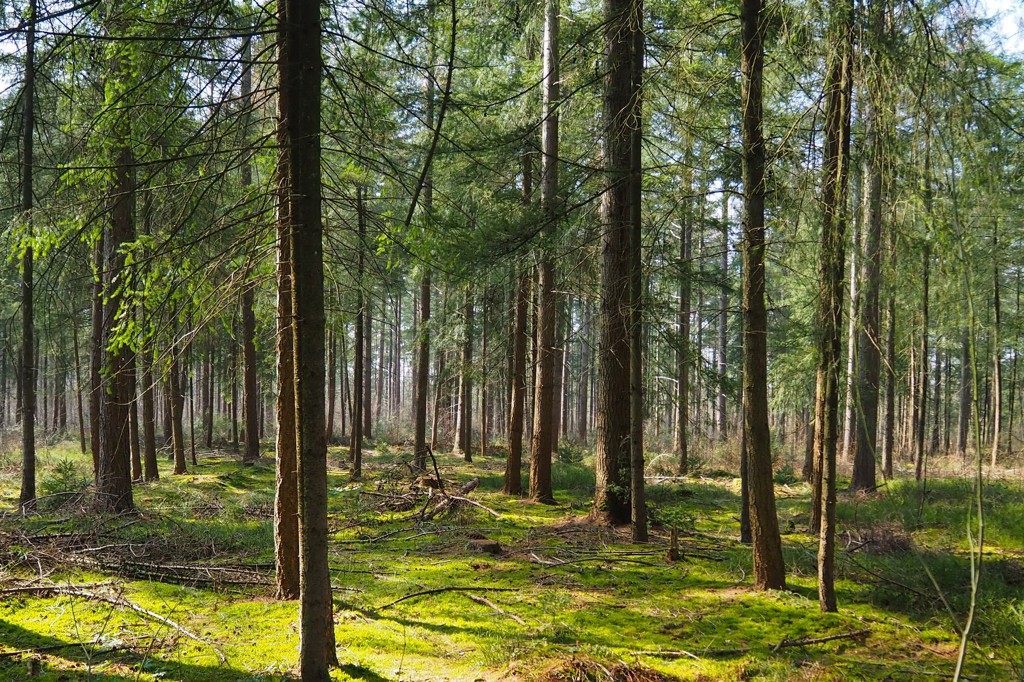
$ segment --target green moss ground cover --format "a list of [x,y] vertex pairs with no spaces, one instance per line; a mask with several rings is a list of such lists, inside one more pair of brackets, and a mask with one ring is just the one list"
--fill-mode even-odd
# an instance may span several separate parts
[[[969,597],[970,567],[966,529],[973,484],[955,479],[930,481],[922,504],[921,487],[901,479],[876,496],[840,495],[838,577],[839,615],[818,612],[815,573],[816,538],[806,534],[808,489],[797,482],[777,486],[790,591],[763,594],[750,590],[750,549],[738,543],[738,484],[730,476],[657,483],[649,488],[656,535],[649,546],[630,545],[628,532],[592,524],[586,518],[594,476],[583,462],[555,465],[556,506],[544,506],[500,495],[503,459],[493,455],[470,465],[447,455],[437,459],[449,487],[480,478],[470,497],[488,509],[466,505],[426,522],[417,518],[427,493],[413,489],[405,451],[383,448],[368,455],[365,481],[349,482],[341,450],[331,450],[330,513],[339,680],[661,680],[917,680],[950,678]],[[25,680],[32,658],[42,680],[235,681],[292,680],[297,656],[297,604],[273,600],[273,459],[245,467],[229,452],[204,453],[188,474],[136,487],[137,516],[110,518],[84,512],[88,500],[69,493],[88,482],[89,460],[63,445],[41,453],[41,512],[25,520],[10,512],[0,523],[0,635],[0,680]],[[977,622],[968,656],[967,677],[976,680],[1020,679],[1024,666],[1024,501],[1020,483],[992,482],[986,486],[987,548]],[[0,459],[0,509],[15,510],[18,488],[16,456]],[[36,589],[51,585],[72,586],[107,600]],[[677,528],[682,559],[667,559],[670,527]],[[479,551],[482,538],[500,543],[499,555]],[[799,641],[852,633],[859,635],[799,646]]]

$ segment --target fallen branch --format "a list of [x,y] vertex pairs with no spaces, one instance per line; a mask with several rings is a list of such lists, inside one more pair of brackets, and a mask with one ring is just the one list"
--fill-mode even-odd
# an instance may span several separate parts
[[378,608],[377,611],[381,611],[387,609],[400,603],[414,598],[448,592],[493,591],[491,592],[503,591],[501,592],[518,591],[514,588],[486,587],[467,587],[451,586],[420,591],[402,597],[386,604]]
[[693,653],[685,650],[661,651],[655,651],[639,651],[631,652],[631,655],[636,656],[651,656],[666,659],[675,659],[687,657],[696,660],[700,660],[700,657]]
[[658,566],[653,563],[641,560],[622,557],[594,556],[560,561],[551,561],[545,560],[533,553],[529,555],[534,562],[547,566],[556,567],[594,561],[610,563],[633,563],[653,567]]
[[864,637],[872,631],[868,628],[860,630],[822,637],[796,640],[789,640],[783,639],[770,650],[774,653],[783,648],[804,646],[845,639],[856,639]]
[[505,611],[489,600],[481,596],[470,594],[465,595],[474,602],[487,606],[496,612],[513,620],[519,624],[526,626],[527,624],[523,619],[516,615]]
[[477,502],[465,497],[451,496],[450,499],[460,502],[465,503],[483,510],[491,514],[497,518],[501,518],[501,514],[498,512]]
[[421,519],[425,521],[430,520],[451,508],[455,501],[463,498],[478,486],[480,482],[478,478],[474,478],[459,488],[453,496],[445,495],[443,501],[430,511],[420,515]]
[[[799,647],[846,639],[859,639],[870,633],[870,629],[865,628],[861,630],[820,637],[795,640],[784,639],[770,647],[771,653],[775,653],[784,648]],[[689,651],[684,650],[656,651],[651,650],[631,652],[635,656],[644,655],[667,659],[688,658],[699,660],[700,656]],[[744,654],[752,651],[753,647],[747,646],[725,649],[709,649],[701,652],[701,656],[723,656]]]
[[444,483],[439,471],[438,465],[430,444],[426,445],[427,452],[431,458],[436,479],[438,483],[438,488],[442,494],[447,495],[447,494],[444,488]]

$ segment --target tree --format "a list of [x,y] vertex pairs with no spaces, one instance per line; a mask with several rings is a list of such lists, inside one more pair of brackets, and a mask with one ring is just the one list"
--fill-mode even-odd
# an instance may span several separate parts
[[630,484],[630,355],[631,213],[634,135],[632,131],[637,124],[633,109],[638,103],[633,58],[635,42],[634,31],[638,31],[639,10],[636,0],[608,0],[605,4],[604,40],[606,60],[606,73],[604,87],[604,153],[606,189],[602,201],[602,239],[599,376],[597,402],[597,432],[595,453],[596,481],[594,511],[612,523],[625,523],[631,519]]
[[642,91],[644,61],[643,0],[635,0],[630,21],[632,42],[630,59],[631,97],[629,188],[629,297],[630,327],[629,351],[630,357],[630,477],[631,533],[634,542],[646,542],[648,538],[646,502],[644,484],[644,424],[645,420],[644,387],[644,309],[643,302],[645,294],[642,252],[642,208],[643,186],[642,147],[643,132]]
[[762,129],[762,104],[764,55],[760,0],[743,0],[741,7],[741,45],[743,168],[744,203],[743,286],[744,333],[743,338],[743,423],[749,497],[749,517],[753,550],[754,584],[757,589],[784,589],[785,573],[775,502],[768,416],[767,341],[768,329],[765,299],[765,144]]
[[[555,282],[555,266],[549,245],[542,249],[538,270],[537,321],[537,362],[530,472],[530,497],[538,501],[549,504],[554,503],[551,475],[551,466],[555,427],[553,410],[555,381],[555,330],[557,322],[557,301],[554,290]],[[542,52],[543,86],[541,160],[541,211],[545,235],[549,240],[555,235],[557,228],[559,129],[560,79],[559,58],[559,0],[544,0],[544,38]]]
[[[255,298],[255,283],[244,283],[241,297],[241,317],[243,356],[243,403],[245,418],[245,450],[242,461],[251,462],[256,461],[260,454],[259,424],[260,400],[257,373]],[[241,89],[244,123],[243,135],[248,138],[253,101],[252,92],[252,54],[251,37],[247,35],[243,40]],[[240,171],[243,192],[251,192],[253,182],[250,158],[247,156],[242,159]],[[247,16],[245,22],[247,29],[249,21]]]
[[33,154],[35,119],[35,27],[37,19],[37,0],[30,0],[28,10],[25,51],[25,70],[23,91],[21,187],[21,202],[20,209],[27,226],[27,236],[22,259],[22,431],[22,473],[19,506],[23,514],[33,510],[36,502],[36,463],[35,440],[36,418],[36,366],[34,332],[34,308],[32,224],[33,194]]
[[[816,478],[814,488],[819,516],[812,515],[811,530],[819,533],[818,569],[819,603],[823,612],[837,610],[834,586],[835,519],[836,496],[835,485],[839,411],[839,375],[841,359],[841,330],[846,221],[845,209],[850,147],[850,120],[852,85],[852,50],[854,19],[853,3],[848,0],[834,0],[829,19],[830,45],[825,84],[825,101],[821,243],[819,256],[818,363],[816,379],[815,443]],[[819,518],[820,528],[814,525]]]
[[[877,47],[868,53],[868,91],[865,115],[865,153],[863,165],[864,190],[863,195],[863,222],[865,234],[862,264],[859,338],[856,345],[859,356],[855,364],[857,373],[855,394],[858,402],[854,415],[856,426],[854,463],[850,489],[873,491],[876,485],[876,457],[881,350],[882,346],[879,305],[882,247],[882,177],[883,151],[879,119],[881,52]],[[871,35],[880,40],[883,34],[883,9],[875,2],[868,7]]]
[[[131,86],[130,52],[124,43],[113,43],[109,57],[110,79],[105,106],[113,141],[109,220],[106,220],[101,271],[103,298],[100,332],[101,363],[99,393],[99,460],[96,491],[97,507],[104,511],[119,513],[134,509],[131,484],[129,428],[129,405],[134,399],[134,354],[125,333],[133,308],[130,295],[123,283],[128,276],[126,249],[135,237],[134,212],[135,208],[134,155],[132,145],[130,112],[119,107],[122,98]],[[131,19],[125,13],[111,17],[110,32],[116,37]]]
[[327,681],[329,666],[335,663],[331,588],[327,549],[327,500],[325,412],[325,334],[320,129],[321,84],[321,24],[319,3],[314,0],[286,0],[279,8],[278,26],[279,112],[278,142],[286,180],[286,217],[289,223],[294,355],[294,407],[297,462],[300,575],[300,667],[303,680]]

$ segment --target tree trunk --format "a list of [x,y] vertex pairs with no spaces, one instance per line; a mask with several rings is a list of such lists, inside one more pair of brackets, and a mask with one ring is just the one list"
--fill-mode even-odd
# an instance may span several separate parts
[[[414,440],[415,464],[418,469],[425,470],[427,454],[427,407],[429,394],[430,364],[430,328],[431,306],[431,277],[429,269],[425,269],[420,283],[419,306],[419,325],[415,390],[414,423]],[[429,206],[432,193],[428,185],[425,190],[424,200],[425,206]]]
[[22,393],[23,407],[22,430],[22,471],[19,507],[23,514],[34,510],[36,505],[36,448],[35,444],[36,390],[36,361],[34,357],[34,292],[33,275],[34,259],[32,242],[33,230],[32,226],[34,157],[33,153],[35,118],[35,25],[37,17],[36,0],[29,1],[26,39],[24,86],[22,96],[23,119],[22,123],[21,206],[22,218],[27,222],[29,240],[25,247],[22,259],[22,285],[21,289],[22,321]]
[[997,234],[993,234],[992,244],[993,248],[993,311],[991,336],[992,342],[992,411],[991,464],[993,468],[997,465],[999,452],[1001,444],[1000,440],[1002,429],[1002,348],[1000,336],[1001,328],[1000,273],[998,250],[999,246]]
[[180,356],[181,352],[177,346],[172,346],[169,351],[170,355],[170,363],[168,371],[168,397],[171,414],[172,449],[174,464],[173,474],[179,475],[187,473],[184,449],[184,432],[183,428],[184,394],[181,384]]
[[[538,501],[549,504],[554,503],[551,476],[552,451],[554,443],[555,375],[555,337],[557,321],[557,301],[554,290],[556,272],[553,255],[546,248],[540,255],[537,318],[537,364],[534,397],[534,410],[530,470],[530,497]],[[558,187],[559,113],[560,93],[559,0],[545,0],[544,40],[542,49],[543,107],[541,174],[541,209],[545,235],[550,237],[556,234],[559,215],[557,200]]]
[[644,436],[645,406],[643,360],[644,354],[644,325],[643,320],[644,280],[642,266],[642,140],[643,133],[642,98],[643,67],[644,63],[643,0],[635,0],[631,21],[632,35],[631,73],[633,94],[632,99],[632,119],[630,135],[630,196],[629,200],[630,232],[630,455],[631,536],[634,543],[643,543],[648,541],[648,526],[644,474]]
[[883,475],[887,481],[892,479],[895,442],[896,414],[896,405],[895,394],[897,379],[895,370],[896,354],[896,338],[895,329],[896,319],[895,294],[890,291],[887,305],[886,338],[886,365],[885,404],[884,410],[885,418],[882,437],[882,459]]
[[[85,430],[85,421],[83,399],[82,393],[81,366],[78,321],[73,319],[71,323],[74,359],[75,365],[74,371],[75,391],[80,447],[82,454],[87,453],[87,444]],[[0,389],[4,394],[0,408],[0,428],[3,428],[4,414],[6,410],[6,396],[7,360],[5,354],[3,361],[2,379],[0,377]]]
[[472,378],[473,368],[472,364],[473,352],[473,325],[474,307],[470,287],[466,287],[464,303],[464,326],[458,404],[458,422],[457,445],[455,450],[462,452],[465,462],[472,462]]
[[329,328],[327,334],[327,389],[326,438],[329,445],[334,439],[334,421],[337,398],[337,340],[333,328]]
[[[372,430],[373,426],[371,382],[373,353],[371,339],[372,341],[372,296],[369,287],[364,284],[361,279],[361,290],[362,302],[360,308],[363,312],[363,348],[362,361],[363,365],[362,402],[361,414],[363,422],[362,429],[362,438],[366,440],[372,440]],[[362,233],[365,242],[366,223],[365,208],[362,194],[359,194],[359,212],[363,222]],[[361,249],[365,252],[365,244],[361,243]]]
[[[288,166],[280,160],[277,168],[278,218],[278,250],[277,279],[278,299],[276,359],[277,380],[276,413],[277,428],[276,447],[275,515],[274,519],[277,598],[287,600],[298,599],[300,591],[299,567],[298,496],[294,386],[295,360],[292,327],[294,319],[292,306],[291,249],[291,231]],[[212,421],[212,400],[209,413]],[[212,366],[212,346],[209,358]]]
[[[918,396],[915,402],[917,410],[914,421],[915,479],[919,481],[926,475],[925,462],[925,438],[928,398],[929,378],[929,342],[928,338],[929,320],[929,279],[931,259],[930,246],[926,244],[924,248],[922,276],[922,286],[921,335],[918,359],[919,372],[917,384]],[[930,201],[925,200],[926,205],[930,205]]]
[[260,398],[257,380],[257,359],[255,345],[256,322],[254,306],[254,285],[250,284],[244,288],[241,299],[241,313],[243,352],[243,397],[245,421],[245,450],[243,454],[243,462],[254,462],[260,457],[259,436],[259,420]]
[[[510,495],[520,495],[522,491],[521,474],[525,401],[527,385],[526,378],[526,352],[528,340],[527,320],[530,285],[529,269],[523,268],[518,276],[514,295],[515,300],[513,342],[512,393],[510,403],[509,430],[509,451],[504,478],[503,492]],[[524,201],[528,202],[530,193],[529,176],[524,174]],[[525,167],[529,168],[529,160],[524,158]]]
[[633,75],[634,32],[639,30],[637,0],[606,0],[604,32],[605,53],[604,126],[605,191],[602,198],[602,242],[599,377],[595,458],[596,478],[594,511],[612,523],[625,523],[631,519],[630,484],[630,288],[631,220],[634,108],[638,91]]
[[361,476],[363,438],[367,432],[364,406],[370,397],[365,389],[368,381],[368,346],[367,342],[368,336],[366,302],[363,290],[365,263],[365,253],[366,223],[363,202],[362,187],[357,185],[358,240],[356,302],[357,311],[354,334],[353,387],[353,410],[352,421],[353,425],[350,455],[353,479],[358,480]]
[[[856,390],[847,397],[852,401],[856,395],[858,405],[850,416],[856,420],[856,433],[853,472],[850,486],[851,490],[874,490],[876,486],[876,454],[881,348],[879,294],[881,281],[882,231],[882,146],[879,135],[877,76],[872,72],[866,114],[865,156],[863,174],[865,183],[863,228],[865,232],[861,280],[863,291],[858,313],[860,317],[859,336],[856,345],[858,356],[856,363]],[[873,15],[872,25],[881,28],[881,10],[873,5],[869,10]]]
[[688,475],[689,443],[688,423],[689,417],[690,370],[690,329],[692,286],[691,262],[693,222],[689,210],[684,210],[680,234],[680,256],[679,301],[677,327],[678,333],[678,343],[676,353],[676,374],[677,382],[675,423],[673,451],[678,456],[678,475],[683,476]]
[[133,481],[142,480],[143,476],[138,402],[137,371],[137,355],[133,354],[131,361],[131,400],[129,406],[129,439],[131,463],[131,477]]
[[743,298],[744,328],[743,400],[745,456],[749,486],[749,514],[753,552],[754,585],[758,589],[784,589],[785,573],[775,502],[768,416],[767,351],[767,314],[765,298],[765,177],[765,146],[762,129],[763,47],[763,29],[761,25],[761,0],[741,0],[741,44],[743,160],[744,200]]
[[818,355],[815,458],[817,471],[815,492],[819,492],[819,524],[815,527],[813,514],[811,530],[819,532],[818,571],[820,609],[827,612],[837,610],[834,581],[836,483],[835,479],[838,431],[838,402],[841,349],[840,331],[843,307],[843,285],[847,218],[844,214],[850,153],[850,119],[852,84],[852,48],[854,24],[853,0],[835,0],[831,10],[829,32],[833,49],[828,58],[825,87],[823,214],[819,272],[820,291],[818,321],[820,338]]
[[727,360],[728,298],[728,292],[725,284],[728,280],[729,252],[729,210],[728,206],[729,190],[728,183],[724,182],[722,200],[722,249],[720,265],[721,269],[722,285],[719,297],[717,351],[717,392],[716,415],[717,422],[715,426],[717,438],[722,441],[726,440],[727,434],[726,401]]
[[[127,344],[114,342],[125,317],[132,308],[121,286],[127,267],[124,246],[135,239],[134,213],[135,193],[133,173],[134,159],[130,144],[130,124],[125,114],[114,122],[114,143],[117,153],[112,174],[111,193],[111,213],[104,242],[103,273],[103,307],[100,343],[102,354],[102,379],[99,389],[100,450],[96,496],[98,509],[118,513],[134,510],[131,485],[129,422],[129,405],[132,399],[132,363],[133,352]],[[112,59],[112,72],[119,83],[125,83],[129,76],[127,66],[123,59],[116,57]]]
[[327,681],[331,664],[336,664],[328,551],[325,397],[325,330],[320,139],[321,92],[320,3],[313,0],[285,0],[279,10],[278,47],[279,89],[279,143],[287,178],[287,217],[290,222],[294,364],[294,394],[297,456],[300,571],[300,667],[303,680]]

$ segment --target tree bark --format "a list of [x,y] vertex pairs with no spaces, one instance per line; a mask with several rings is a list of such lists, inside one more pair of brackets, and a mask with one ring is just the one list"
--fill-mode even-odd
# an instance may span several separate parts
[[[530,285],[529,271],[523,267],[518,276],[514,295],[515,299],[513,338],[512,393],[510,402],[509,429],[509,451],[504,478],[503,492],[510,495],[520,495],[522,491],[521,472],[522,458],[525,396],[527,387],[526,376],[526,352],[528,340],[527,320]],[[529,201],[530,188],[528,179],[524,175],[524,193],[525,201]],[[528,168],[529,160],[523,160]]]
[[605,0],[604,42],[605,46],[604,133],[605,191],[602,198],[602,245],[599,372],[597,403],[597,433],[595,453],[596,477],[594,512],[615,524],[626,523],[631,519],[630,484],[630,280],[632,171],[633,119],[638,84],[633,81],[634,31],[639,30],[637,0]]
[[[554,288],[556,274],[553,256],[547,246],[540,253],[537,319],[537,366],[534,396],[534,410],[530,470],[530,498],[549,504],[554,503],[551,475],[552,451],[554,443],[555,375],[555,337],[557,321],[557,303]],[[543,232],[549,238],[556,234],[558,217],[557,195],[558,191],[559,115],[560,95],[559,0],[545,0],[544,40],[542,49],[543,109],[541,171],[541,212],[544,223]]]
[[36,505],[36,448],[35,444],[36,398],[36,360],[34,356],[34,290],[33,275],[34,259],[32,242],[33,232],[32,224],[34,163],[35,93],[35,25],[37,18],[37,0],[29,0],[26,42],[24,86],[22,96],[23,117],[22,121],[21,206],[22,219],[26,221],[28,242],[25,247],[22,259],[22,375],[22,471],[19,507],[23,514],[34,510]]
[[715,413],[717,422],[715,426],[717,437],[721,442],[727,438],[727,424],[726,411],[727,399],[726,395],[728,339],[727,335],[728,325],[728,291],[726,285],[728,278],[729,254],[729,210],[728,201],[730,193],[728,183],[723,181],[722,206],[722,252],[720,258],[722,284],[719,296],[718,334],[716,354],[717,364],[717,397]]
[[[876,453],[880,375],[881,346],[879,297],[881,280],[882,232],[882,146],[879,135],[877,75],[872,74],[866,110],[865,160],[863,174],[866,187],[864,193],[864,247],[861,280],[863,289],[859,310],[860,319],[856,369],[856,390],[848,399],[857,399],[858,404],[852,415],[856,422],[856,435],[853,471],[850,486],[851,490],[874,490],[876,486]],[[881,29],[881,9],[873,5],[869,10],[873,15],[872,26]]]
[[992,427],[990,464],[993,468],[997,465],[1001,444],[1002,420],[1002,348],[1000,336],[1001,326],[1000,277],[998,234],[994,233],[992,238],[993,254],[993,265],[992,269],[993,285],[993,310],[991,336],[993,373],[992,378]]
[[184,394],[181,379],[180,356],[182,351],[174,344],[169,350],[170,360],[168,371],[168,394],[171,416],[172,449],[174,464],[173,474],[179,475],[187,473],[184,446],[183,414],[184,408]]
[[817,383],[815,457],[817,471],[815,492],[819,492],[819,525],[815,527],[813,514],[811,530],[819,532],[818,568],[819,604],[822,611],[837,611],[834,583],[836,480],[836,462],[838,431],[838,403],[841,345],[840,331],[843,307],[843,279],[845,258],[845,237],[847,218],[844,214],[850,153],[850,119],[852,84],[852,49],[854,25],[854,9],[852,0],[834,0],[829,21],[829,32],[833,49],[828,58],[825,88],[823,215],[819,271],[820,292],[818,318],[819,339]]
[[459,415],[458,420],[457,444],[455,450],[462,452],[465,462],[472,462],[472,422],[473,412],[472,405],[473,345],[474,305],[471,291],[468,286],[465,292],[463,316],[464,324],[458,402]]
[[633,542],[642,543],[648,541],[647,509],[644,483],[644,439],[645,405],[643,363],[644,345],[643,305],[645,289],[642,262],[642,139],[643,132],[642,97],[643,67],[644,63],[643,0],[636,0],[630,25],[633,29],[632,37],[631,74],[633,94],[632,103],[632,121],[630,135],[630,196],[629,201],[630,229],[630,462],[631,535]]
[[689,445],[688,420],[689,416],[690,370],[690,329],[692,286],[691,263],[693,221],[689,210],[684,210],[680,232],[680,258],[679,301],[677,327],[678,333],[678,343],[676,351],[676,376],[677,380],[675,424],[673,450],[678,458],[678,475],[683,476],[688,475]]
[[327,341],[327,389],[326,438],[329,445],[334,439],[334,421],[337,398],[337,340],[333,328],[328,328]]
[[[298,486],[296,452],[294,382],[294,361],[291,259],[291,230],[288,167],[280,158],[277,170],[278,195],[277,332],[276,354],[277,392],[275,405],[277,426],[276,449],[275,514],[274,520],[277,599],[298,600],[300,591],[299,568],[298,501]],[[212,399],[209,414],[212,422]],[[210,356],[212,370],[212,346]]]
[[369,398],[365,388],[368,381],[368,346],[367,342],[368,336],[366,308],[366,302],[363,290],[363,285],[365,266],[365,254],[366,222],[363,207],[363,188],[357,185],[356,190],[358,228],[356,305],[357,311],[354,332],[353,391],[352,439],[350,447],[351,475],[354,480],[361,478],[363,440],[366,432],[365,405]]
[[315,0],[285,0],[279,10],[278,48],[279,88],[279,150],[287,169],[287,216],[290,222],[294,361],[294,394],[297,454],[300,573],[300,665],[302,680],[329,680],[329,667],[336,663],[330,579],[327,548],[327,450],[324,407],[325,375],[324,357],[325,331],[320,133],[321,93],[321,44],[320,3]]
[[784,589],[785,573],[775,502],[768,415],[767,362],[767,314],[765,298],[765,167],[765,146],[762,129],[763,69],[764,55],[761,19],[761,0],[741,0],[741,46],[744,207],[745,213],[743,263],[744,362],[743,369],[743,399],[745,456],[749,486],[749,514],[753,552],[754,585],[758,589]]
[[[100,385],[100,453],[96,496],[99,509],[110,512],[126,512],[134,509],[131,486],[129,415],[129,405],[132,398],[131,364],[132,352],[127,344],[115,342],[121,320],[130,308],[120,287],[120,279],[125,275],[126,263],[122,246],[134,239],[134,188],[132,180],[133,154],[127,145],[128,123],[122,120],[117,123],[118,130],[116,134],[121,145],[115,165],[112,192],[112,207],[107,236],[104,241],[103,294],[104,299],[100,342],[103,356],[103,378]],[[115,73],[122,68],[116,64]]]

